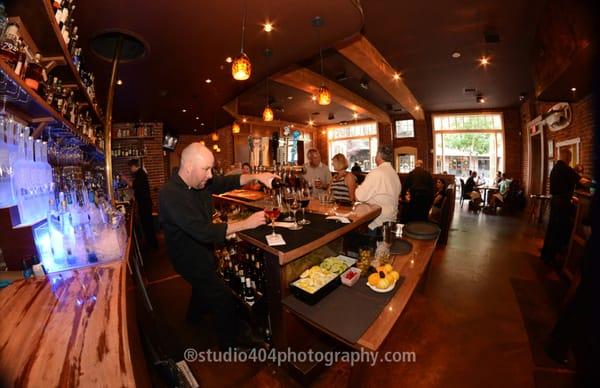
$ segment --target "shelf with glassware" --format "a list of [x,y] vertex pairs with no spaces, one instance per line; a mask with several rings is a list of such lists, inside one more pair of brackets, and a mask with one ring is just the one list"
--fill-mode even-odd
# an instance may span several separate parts
[[85,71],[82,66],[83,58],[81,49],[78,45],[78,27],[74,25],[73,13],[76,7],[72,1],[23,0],[10,2],[6,9],[12,21],[18,20],[21,28],[26,29],[37,47],[43,55],[42,61],[57,72],[65,82],[73,82],[89,106],[94,115],[94,120],[103,125],[102,113],[96,99],[95,92],[94,75],[90,72]]
[[[19,116],[29,123],[44,124],[54,123],[65,129],[64,134],[72,136],[78,139],[81,145],[96,153],[99,157],[103,155],[103,140],[101,131],[97,131],[87,118],[87,120],[82,114],[76,115],[72,112],[77,109],[76,103],[72,100],[69,116],[75,119],[76,123],[69,121],[66,117],[68,102],[55,102],[54,98],[48,97],[44,98],[30,87],[27,82],[14,72],[9,63],[0,60],[0,94],[3,98],[3,108],[11,109],[13,113]],[[40,133],[32,133],[39,138]],[[58,111],[58,106],[65,114]],[[59,128],[54,132],[60,132]]]

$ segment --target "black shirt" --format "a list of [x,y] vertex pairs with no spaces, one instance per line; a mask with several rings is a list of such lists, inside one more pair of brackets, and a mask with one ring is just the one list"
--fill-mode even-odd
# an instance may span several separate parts
[[562,196],[569,197],[573,196],[575,186],[581,178],[575,171],[563,161],[557,161],[552,170],[550,176],[550,193],[554,196]]
[[135,199],[138,204],[139,208],[152,208],[152,203],[149,184],[148,177],[145,171],[140,167],[133,175],[134,180],[132,184],[134,193]]
[[430,173],[421,167],[417,167],[409,173],[406,182],[406,188],[410,191],[412,195],[421,195],[431,197],[433,196],[434,185],[434,181]]
[[169,255],[177,272],[186,278],[202,278],[210,271],[214,271],[215,266],[214,257],[214,244],[224,242],[227,228],[227,224],[212,224],[212,216],[214,211],[212,195],[229,191],[240,187],[240,175],[222,176],[215,176],[204,189],[197,190],[188,187],[178,174],[173,174],[160,191],[159,198],[160,219],[163,227]]
[[464,192],[466,193],[470,193],[473,191],[474,191],[476,184],[474,179],[472,176],[468,178],[464,186]]

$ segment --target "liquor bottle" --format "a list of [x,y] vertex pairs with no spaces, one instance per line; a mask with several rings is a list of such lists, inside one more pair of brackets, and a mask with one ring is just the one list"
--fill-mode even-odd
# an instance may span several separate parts
[[78,26],[74,26],[71,35],[71,40],[69,46],[69,52],[73,57],[75,52],[77,48],[77,42],[79,38],[78,31]]
[[245,281],[244,293],[243,297],[245,302],[251,306],[255,303],[255,298],[254,291],[251,285],[251,281],[250,278],[246,278]]
[[76,48],[73,52],[73,56],[72,60],[75,67],[78,71],[80,71],[81,61],[81,48]]
[[264,294],[265,289],[264,288],[265,284],[264,277],[264,272],[259,261],[256,261],[255,266],[256,277],[254,281],[255,283],[255,287],[256,291],[262,293],[260,294]]
[[0,3],[0,36],[2,36],[8,24],[8,15],[6,14],[5,7],[4,3]]
[[18,47],[17,62],[14,69],[16,75],[20,77],[21,78],[23,78],[25,66],[26,66],[26,60],[25,45],[23,42],[22,38],[19,38],[18,43]]
[[46,86],[46,92],[45,90],[46,97],[46,101],[49,105],[53,106],[56,89],[57,89],[58,81],[57,77],[53,77],[53,79],[52,84]]
[[19,28],[17,24],[13,23],[9,23],[2,38],[0,42],[0,60],[4,61],[13,69],[16,67],[18,59],[19,41]]
[[39,91],[39,87],[40,83],[45,82],[47,78],[45,74],[45,69],[40,65],[41,58],[41,54],[36,52],[33,62],[29,63],[26,70],[25,75],[25,83],[31,88],[36,91]]
[[238,274],[238,280],[237,291],[238,295],[242,296],[244,285],[245,287],[245,278],[244,271],[242,268],[238,266],[239,269]]
[[62,0],[54,0],[50,2],[52,2],[52,6],[56,13],[59,9],[60,11]]

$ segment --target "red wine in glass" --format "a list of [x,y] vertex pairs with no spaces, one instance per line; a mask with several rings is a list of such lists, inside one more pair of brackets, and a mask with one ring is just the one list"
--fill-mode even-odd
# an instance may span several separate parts
[[275,230],[275,226],[274,224],[276,219],[279,217],[280,213],[280,209],[277,207],[269,207],[264,209],[265,214],[271,221],[272,231],[272,235],[276,235]]

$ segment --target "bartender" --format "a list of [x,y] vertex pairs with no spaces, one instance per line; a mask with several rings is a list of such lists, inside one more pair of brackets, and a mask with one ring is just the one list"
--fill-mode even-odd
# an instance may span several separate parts
[[192,286],[192,296],[188,312],[188,318],[193,319],[204,309],[214,313],[219,344],[222,350],[239,347],[259,347],[264,343],[253,336],[250,326],[235,315],[235,299],[230,289],[217,274],[213,243],[224,243],[226,237],[242,230],[253,229],[266,223],[264,212],[260,210],[242,221],[217,224],[212,223],[213,203],[211,195],[230,191],[257,179],[269,188],[275,175],[268,173],[221,176],[212,176],[214,157],[211,151],[200,143],[192,143],[182,151],[179,171],[171,177],[159,193],[159,209],[169,255],[176,271]]
[[580,176],[574,169],[569,166],[572,156],[571,152],[566,149],[562,149],[559,156],[560,158],[554,166],[550,175],[550,191],[551,197],[550,215],[543,246],[541,254],[541,258],[546,264],[553,265],[557,265],[556,256],[568,243],[572,226],[572,206],[571,202],[576,184],[580,184],[588,187],[591,181]]

